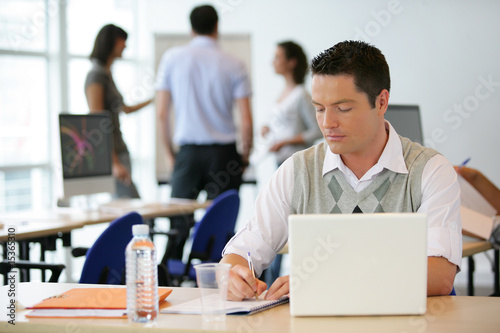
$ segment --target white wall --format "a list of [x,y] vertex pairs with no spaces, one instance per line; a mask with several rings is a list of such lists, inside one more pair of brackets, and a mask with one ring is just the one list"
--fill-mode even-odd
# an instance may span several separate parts
[[[459,0],[430,1],[426,0],[375,1],[369,0],[347,1],[333,0],[271,0],[219,0],[206,2],[214,4],[220,14],[220,33],[251,33],[253,52],[253,101],[256,130],[266,119],[266,114],[280,92],[283,82],[275,75],[271,65],[276,43],[283,40],[292,39],[301,44],[310,58],[339,41],[350,39],[363,39],[380,48],[387,58],[391,70],[392,82],[391,103],[420,104],[426,143],[440,151],[454,164],[458,164],[467,157],[471,157],[470,166],[478,168],[500,186],[500,174],[497,167],[500,163],[500,154],[496,145],[500,143],[500,32],[500,2],[492,0],[471,1]],[[147,24],[150,33],[166,33],[185,32],[189,30],[188,16],[192,7],[203,2],[198,1],[152,0],[141,2],[140,16]],[[146,57],[153,54],[151,35],[142,39],[142,51]]]

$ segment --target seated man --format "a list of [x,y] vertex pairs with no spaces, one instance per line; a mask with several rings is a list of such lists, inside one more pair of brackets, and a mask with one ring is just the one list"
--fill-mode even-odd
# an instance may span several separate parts
[[[428,295],[446,295],[451,292],[456,273],[461,263],[462,250],[460,209],[460,190],[453,167],[444,157],[435,151],[398,136],[394,129],[384,118],[389,99],[390,81],[389,68],[384,56],[378,49],[363,42],[344,41],[325,51],[312,60],[312,102],[316,109],[316,118],[325,138],[325,142],[295,154],[283,163],[257,197],[255,216],[226,245],[221,262],[231,263],[228,299],[238,300],[262,293],[267,287],[265,283],[253,277],[246,260],[246,253],[250,250],[257,277],[270,264],[278,251],[286,244],[288,236],[288,218],[289,214],[336,213],[413,212],[426,213],[428,217]],[[282,276],[275,281],[266,295],[266,299],[275,299],[289,292],[289,276]]]

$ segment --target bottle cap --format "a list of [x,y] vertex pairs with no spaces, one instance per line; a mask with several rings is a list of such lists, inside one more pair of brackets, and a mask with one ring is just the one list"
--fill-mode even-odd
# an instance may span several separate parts
[[149,235],[149,225],[145,224],[137,224],[132,226],[132,232],[134,236],[139,235]]

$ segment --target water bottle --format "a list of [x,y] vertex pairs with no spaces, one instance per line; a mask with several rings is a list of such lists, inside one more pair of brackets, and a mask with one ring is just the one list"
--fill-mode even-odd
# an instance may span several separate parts
[[157,269],[156,250],[154,244],[149,237],[149,226],[144,224],[137,224],[132,227],[133,238],[127,246],[126,251],[126,275],[127,297],[127,315],[129,323],[154,323],[159,312]]

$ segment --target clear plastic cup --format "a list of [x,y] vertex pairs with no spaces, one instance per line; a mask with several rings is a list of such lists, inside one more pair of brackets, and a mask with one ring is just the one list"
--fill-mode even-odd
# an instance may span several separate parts
[[206,322],[220,322],[225,321],[226,315],[226,304],[228,284],[229,272],[231,264],[211,263],[199,264],[194,266],[196,273],[197,284],[201,292],[202,310],[203,320]]

